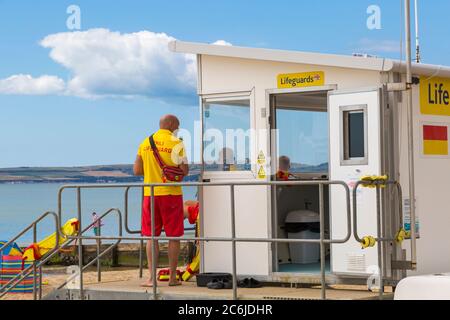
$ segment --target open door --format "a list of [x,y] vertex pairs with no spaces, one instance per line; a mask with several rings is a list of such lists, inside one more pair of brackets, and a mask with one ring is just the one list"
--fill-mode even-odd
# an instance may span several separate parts
[[[330,150],[330,163],[329,172],[331,180],[344,180],[352,190],[354,185],[363,175],[378,175],[383,173],[381,158],[382,153],[381,130],[381,88],[350,92],[331,91],[328,98],[329,114]],[[366,276],[377,272],[378,264],[377,248],[362,249],[353,236],[346,244],[332,244],[331,271],[335,274],[359,276]],[[377,232],[376,199],[374,189],[358,188],[357,198],[358,220],[358,234],[363,235],[369,235],[376,236]],[[330,186],[330,195],[331,235],[332,239],[344,239],[347,228],[345,205],[345,192],[337,186]]]
[[[272,180],[307,181],[328,180],[329,144],[327,102],[327,93],[331,88],[323,87],[319,88],[298,89],[294,91],[275,90],[270,93],[272,146],[271,152],[273,170]],[[272,186],[272,237],[277,238],[318,239],[320,227],[319,216],[320,201],[318,185]],[[318,243],[303,244],[285,243],[274,243],[272,247],[273,257],[273,272],[280,276],[300,277],[304,276],[311,277],[320,273],[320,248]],[[324,227],[326,238],[329,234],[329,213],[328,186],[324,186]],[[329,273],[329,245],[325,245],[325,271]]]

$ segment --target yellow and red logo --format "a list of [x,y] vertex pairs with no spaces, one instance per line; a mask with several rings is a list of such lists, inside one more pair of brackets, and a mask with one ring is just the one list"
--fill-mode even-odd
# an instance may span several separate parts
[[423,125],[423,155],[448,155],[448,126],[427,125]]

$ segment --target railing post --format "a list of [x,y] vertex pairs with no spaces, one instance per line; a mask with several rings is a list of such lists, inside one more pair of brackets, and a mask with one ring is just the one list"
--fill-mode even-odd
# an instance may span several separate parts
[[237,284],[236,251],[236,240],[235,219],[235,196],[234,189],[235,189],[233,184],[230,185],[230,189],[231,195],[230,193],[231,205],[231,225],[232,247],[232,270],[233,292],[233,300],[237,300]]
[[[382,241],[378,241],[377,246],[378,259],[379,279],[380,288],[379,289],[379,299],[382,300],[384,291],[383,276],[382,252]],[[378,183],[376,186],[377,216],[377,238],[381,240],[381,212],[380,203],[381,199],[380,190],[380,186]]]
[[320,232],[320,261],[321,283],[321,299],[324,300],[326,299],[326,288],[325,267],[325,248],[324,239],[325,235],[324,224],[324,204],[323,185],[321,182],[319,185],[319,210]]
[[139,277],[142,278],[143,278],[143,256],[144,244],[144,240],[141,239],[140,241],[139,248]]
[[[100,256],[101,246],[101,238],[100,238],[98,239],[97,240],[97,279],[98,277],[97,281],[100,282],[101,282],[101,260]],[[98,224],[98,235],[95,235],[101,237],[101,221],[99,221]]]
[[157,263],[156,248],[157,246],[155,240],[155,210],[154,197],[155,199],[154,191],[154,187],[153,184],[150,188],[151,211],[151,226],[152,232],[151,236],[152,242],[152,275],[153,295],[153,299],[156,300],[157,298],[157,272],[156,274]]
[[[143,256],[144,242],[141,238],[140,242],[139,253],[139,277],[142,278],[143,276]],[[143,186],[141,189],[141,206],[140,204],[141,211],[141,215],[142,213],[142,209],[144,198],[145,191]],[[142,235],[142,230],[141,232],[141,237]]]
[[64,189],[62,188],[61,187],[58,191],[58,207],[57,211],[58,219],[58,235],[60,231],[61,233],[62,215],[62,193]]
[[39,300],[42,300],[42,285],[43,287],[42,280],[42,264],[39,268]]
[[[33,260],[33,300],[37,300],[37,283],[36,260],[36,256]],[[33,226],[33,244],[36,243],[37,243],[37,233],[36,235],[37,230],[36,223],[34,223]]]
[[82,220],[81,199],[81,191],[80,187],[76,187],[77,195],[77,208],[79,227],[79,231],[77,236],[78,238],[78,245],[79,267],[79,272],[80,286],[79,288],[80,300],[84,300],[83,279],[83,247],[81,229],[82,231]]

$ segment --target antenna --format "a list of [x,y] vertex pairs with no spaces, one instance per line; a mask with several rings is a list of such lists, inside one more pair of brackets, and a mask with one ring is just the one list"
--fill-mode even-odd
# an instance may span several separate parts
[[416,49],[416,63],[420,63],[421,58],[420,55],[419,35],[419,31],[418,16],[418,0],[415,0],[415,4],[414,2],[415,8],[415,31],[416,39],[415,37]]

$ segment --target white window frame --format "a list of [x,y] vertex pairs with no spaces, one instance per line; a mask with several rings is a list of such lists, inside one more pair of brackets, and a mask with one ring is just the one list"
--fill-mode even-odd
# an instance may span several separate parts
[[[340,163],[342,166],[349,165],[368,165],[368,114],[367,105],[350,105],[348,106],[339,106],[340,136]],[[348,119],[344,115],[353,112],[363,112],[364,130],[364,157],[352,157],[347,156],[349,151],[348,132]]]
[[249,129],[255,130],[256,126],[255,113],[255,106],[254,89],[247,91],[241,91],[205,94],[201,96],[200,100],[201,106],[201,131],[201,153],[202,175],[202,179],[229,180],[252,180],[257,178],[255,162],[256,164],[256,136],[250,136],[249,156],[251,165],[251,170],[233,171],[206,171],[204,168],[204,141],[203,137],[204,131],[204,108],[205,104],[210,103],[237,100],[249,100],[250,104],[249,115],[250,113],[250,125]]

